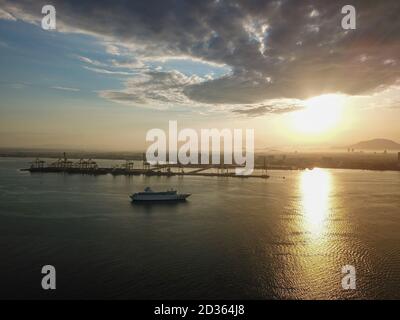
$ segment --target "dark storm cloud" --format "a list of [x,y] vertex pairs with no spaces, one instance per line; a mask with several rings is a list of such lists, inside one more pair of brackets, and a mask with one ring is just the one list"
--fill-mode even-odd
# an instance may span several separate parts
[[[272,1],[251,0],[241,1],[206,0],[190,1],[177,0],[115,1],[91,1],[53,0],[59,20],[64,26],[83,32],[93,33],[129,47],[135,55],[150,56],[183,55],[230,66],[233,70],[229,75],[214,80],[185,85],[182,91],[189,99],[207,104],[251,104],[270,99],[304,99],[314,95],[339,92],[351,95],[369,92],[377,88],[384,88],[394,83],[400,77],[399,72],[400,43],[399,39],[400,25],[400,0],[374,1],[361,0],[331,1],[290,0]],[[3,9],[14,17],[40,16],[40,7],[48,1],[1,1]],[[350,3],[357,9],[357,29],[345,31],[341,26],[341,7]],[[123,94],[123,98],[129,99],[130,94]],[[142,97],[130,96],[138,100]]]

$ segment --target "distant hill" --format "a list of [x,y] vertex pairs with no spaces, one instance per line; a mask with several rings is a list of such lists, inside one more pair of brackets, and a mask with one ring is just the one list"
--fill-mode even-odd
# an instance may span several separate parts
[[360,150],[400,150],[400,144],[388,139],[371,139],[373,140],[362,141],[353,145],[349,146],[349,148],[352,148]]

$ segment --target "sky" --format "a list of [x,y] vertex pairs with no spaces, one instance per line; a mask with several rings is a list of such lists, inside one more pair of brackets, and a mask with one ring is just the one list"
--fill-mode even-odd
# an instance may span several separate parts
[[[255,142],[258,149],[277,149],[286,147],[346,145],[373,138],[387,138],[400,142],[400,21],[398,17],[400,6],[399,0],[375,1],[284,1],[229,1],[217,0],[185,1],[181,0],[145,1],[0,1],[0,147],[138,151],[146,147],[146,132],[153,128],[167,129],[169,120],[178,120],[178,128],[251,128],[255,130]],[[45,30],[41,28],[42,6],[52,4],[56,8],[57,30]],[[341,8],[350,3],[356,10],[356,30],[343,30]]]

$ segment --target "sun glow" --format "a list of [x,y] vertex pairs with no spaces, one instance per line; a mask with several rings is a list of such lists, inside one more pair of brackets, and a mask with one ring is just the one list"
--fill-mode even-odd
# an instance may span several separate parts
[[311,98],[305,101],[305,108],[302,110],[294,113],[292,118],[293,124],[293,128],[297,131],[303,133],[313,134],[325,132],[337,126],[340,120],[344,102],[344,98],[342,95],[334,94],[328,94]]

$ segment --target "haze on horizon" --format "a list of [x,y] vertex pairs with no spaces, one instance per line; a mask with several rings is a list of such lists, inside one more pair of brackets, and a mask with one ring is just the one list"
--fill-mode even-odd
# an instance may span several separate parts
[[[120,1],[86,1],[84,5],[71,0],[51,1],[57,11],[57,31],[46,31],[41,28],[41,8],[47,1],[18,1],[0,0],[0,147],[142,151],[146,146],[145,135],[150,128],[168,128],[168,120],[177,120],[179,128],[255,128],[256,148],[294,146],[329,146],[348,145],[374,138],[385,138],[400,142],[400,39],[399,2],[395,0],[367,2],[363,1],[231,1],[218,0],[186,1]],[[344,30],[341,26],[341,7],[352,4],[357,10],[357,26],[355,30]]]

